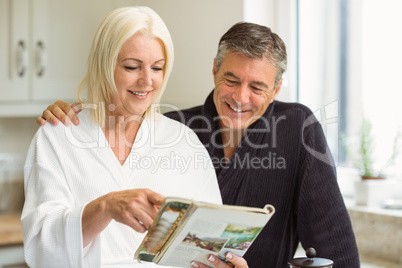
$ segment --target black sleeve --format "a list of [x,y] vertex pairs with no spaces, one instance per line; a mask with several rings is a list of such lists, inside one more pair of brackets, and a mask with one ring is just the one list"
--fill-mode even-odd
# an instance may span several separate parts
[[304,249],[311,247],[316,249],[318,257],[327,258],[334,261],[334,268],[338,267],[359,268],[360,264],[357,246],[349,215],[345,205],[337,182],[335,165],[327,144],[321,125],[316,120],[312,114],[303,126],[303,142],[301,151],[299,176],[301,176],[301,185],[297,210],[297,222],[300,240]]

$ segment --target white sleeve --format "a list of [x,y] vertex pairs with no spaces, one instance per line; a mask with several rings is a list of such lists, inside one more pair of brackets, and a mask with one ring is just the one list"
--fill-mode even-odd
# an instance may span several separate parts
[[[50,143],[41,127],[33,140],[28,153],[24,171],[25,201],[21,219],[22,223],[24,242],[24,253],[27,264],[31,267],[83,267],[83,263],[95,263],[101,260],[84,260],[81,220],[82,212],[85,206],[75,206],[75,201],[70,191],[60,164],[60,160],[57,155],[54,149],[55,145]],[[84,255],[92,258],[97,254],[86,254]],[[99,250],[100,247],[91,247]]]

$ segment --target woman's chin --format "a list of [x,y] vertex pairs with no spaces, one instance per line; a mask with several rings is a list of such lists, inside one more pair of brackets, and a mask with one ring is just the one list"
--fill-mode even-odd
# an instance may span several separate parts
[[143,116],[145,112],[146,112],[149,107],[149,105],[131,105],[129,106],[125,106],[125,115],[128,116]]

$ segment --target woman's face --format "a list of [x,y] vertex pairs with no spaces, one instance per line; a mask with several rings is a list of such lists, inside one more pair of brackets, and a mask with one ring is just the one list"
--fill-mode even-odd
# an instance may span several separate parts
[[146,36],[140,33],[134,35],[128,40],[124,44],[118,56],[114,76],[117,91],[117,95],[113,97],[112,101],[115,106],[114,112],[124,116],[137,115],[142,115],[151,104],[162,84],[165,62],[164,48],[162,42],[158,39]]

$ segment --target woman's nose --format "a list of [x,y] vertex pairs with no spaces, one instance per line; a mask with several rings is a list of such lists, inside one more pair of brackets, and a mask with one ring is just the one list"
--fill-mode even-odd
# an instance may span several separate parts
[[147,86],[152,85],[152,76],[150,71],[148,70],[143,69],[141,72],[140,77],[138,83],[141,86]]

